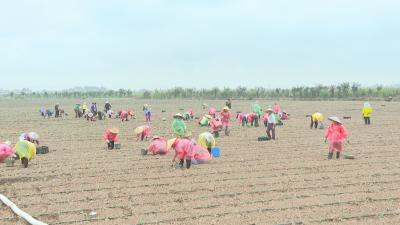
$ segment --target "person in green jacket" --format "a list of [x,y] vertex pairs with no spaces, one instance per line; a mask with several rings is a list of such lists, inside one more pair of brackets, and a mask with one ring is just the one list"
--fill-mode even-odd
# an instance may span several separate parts
[[180,113],[176,114],[175,114],[173,118],[175,118],[174,119],[172,123],[172,129],[175,135],[176,134],[178,137],[182,137],[186,135],[184,134],[187,134],[187,128],[185,122],[183,120],[183,115]]
[[254,123],[255,121],[255,127],[258,127],[259,126],[259,122],[261,118],[262,113],[262,109],[258,101],[256,101],[253,106],[252,109],[252,110],[256,115]]
[[75,117],[76,118],[81,118],[82,115],[81,110],[81,105],[80,103],[76,103],[74,107]]

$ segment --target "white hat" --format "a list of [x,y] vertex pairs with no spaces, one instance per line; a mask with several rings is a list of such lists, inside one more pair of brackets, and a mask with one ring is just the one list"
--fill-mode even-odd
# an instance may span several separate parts
[[338,117],[334,116],[333,117],[329,117],[328,120],[334,121],[338,123],[342,124],[342,123]]

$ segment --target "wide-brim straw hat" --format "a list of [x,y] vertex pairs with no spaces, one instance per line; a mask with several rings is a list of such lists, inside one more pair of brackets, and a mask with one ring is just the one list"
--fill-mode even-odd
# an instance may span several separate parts
[[328,120],[329,120],[342,124],[342,123],[338,117],[334,116],[333,117],[329,117]]
[[135,134],[138,134],[143,132],[144,131],[144,127],[143,126],[139,126],[141,127],[138,127],[134,130]]
[[39,135],[35,132],[30,132],[28,135],[31,139],[36,140],[40,139],[39,138]]
[[209,119],[212,119],[212,117],[213,116],[209,115],[204,116]]
[[3,143],[9,146],[11,146],[11,142],[7,140],[8,141],[6,141]]
[[183,115],[180,113],[178,113],[174,115],[174,117],[183,118]]
[[224,112],[225,111],[229,111],[230,110],[229,107],[225,106],[226,107],[223,107]]
[[178,138],[172,138],[174,139],[169,139],[167,142],[167,148],[168,150],[172,148],[172,146],[175,142],[177,139]]
[[152,140],[159,139],[162,137],[160,136],[157,135],[153,136]]
[[114,134],[118,134],[119,132],[120,131],[116,128],[112,128],[111,127],[110,132]]
[[270,108],[268,108],[267,107],[266,112],[272,112],[274,111]]

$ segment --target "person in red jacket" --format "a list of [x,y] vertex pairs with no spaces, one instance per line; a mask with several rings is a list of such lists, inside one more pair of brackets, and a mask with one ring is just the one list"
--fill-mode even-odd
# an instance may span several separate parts
[[176,160],[179,160],[179,165],[182,169],[183,167],[184,162],[186,159],[186,168],[189,169],[191,165],[191,161],[193,154],[193,147],[195,144],[192,140],[184,138],[176,138],[168,140],[167,145],[168,145],[168,149],[172,149],[171,148],[175,150],[175,154],[173,158],[172,163],[174,164]]
[[228,136],[229,136],[230,131],[229,130],[230,118],[231,120],[232,115],[229,108],[226,106],[225,106],[220,114],[221,118],[221,120],[222,126],[225,131],[225,135]]
[[167,154],[167,140],[163,137],[158,136],[154,136],[149,145],[148,150],[148,151],[154,155],[163,155]]
[[340,158],[340,154],[344,149],[344,141],[348,139],[347,138],[348,134],[346,129],[342,124],[342,123],[338,117],[329,117],[328,119],[332,121],[332,124],[326,129],[325,134],[325,143],[328,139],[329,143],[329,146],[328,159],[332,159],[334,152],[336,152],[336,158],[338,159]]
[[113,128],[106,130],[105,135],[104,133],[103,137],[107,144],[109,150],[110,150],[114,149],[114,145],[117,141],[118,142],[119,137],[118,134],[119,132],[117,128]]
[[212,132],[214,135],[214,137],[219,137],[219,133],[222,129],[223,126],[220,120],[218,119],[220,118],[215,118],[211,119],[209,123],[210,123],[210,126],[212,130]]

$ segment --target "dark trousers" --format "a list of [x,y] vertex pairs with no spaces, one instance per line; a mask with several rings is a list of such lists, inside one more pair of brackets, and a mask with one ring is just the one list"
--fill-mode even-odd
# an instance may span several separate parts
[[59,117],[60,115],[60,114],[59,110],[55,110],[55,117]]
[[266,131],[267,135],[270,139],[275,140],[275,126],[274,124],[270,124],[270,122],[267,126],[267,130]]
[[108,149],[110,150],[114,149],[114,141],[110,141],[108,144]]
[[[189,169],[191,165],[191,160],[190,159],[186,159],[186,168]],[[185,159],[181,159],[179,165],[182,169],[183,168],[184,160]]]
[[314,126],[315,130],[318,126],[318,121],[316,121],[314,122],[311,116],[311,123],[310,128],[312,129]]
[[370,125],[370,117],[364,117],[365,125]]
[[259,118],[260,117],[256,116],[251,123],[251,126],[253,126],[253,122],[255,127],[259,127]]
[[243,126],[247,125],[247,119],[248,118],[244,117],[242,119],[242,126],[245,127]]

